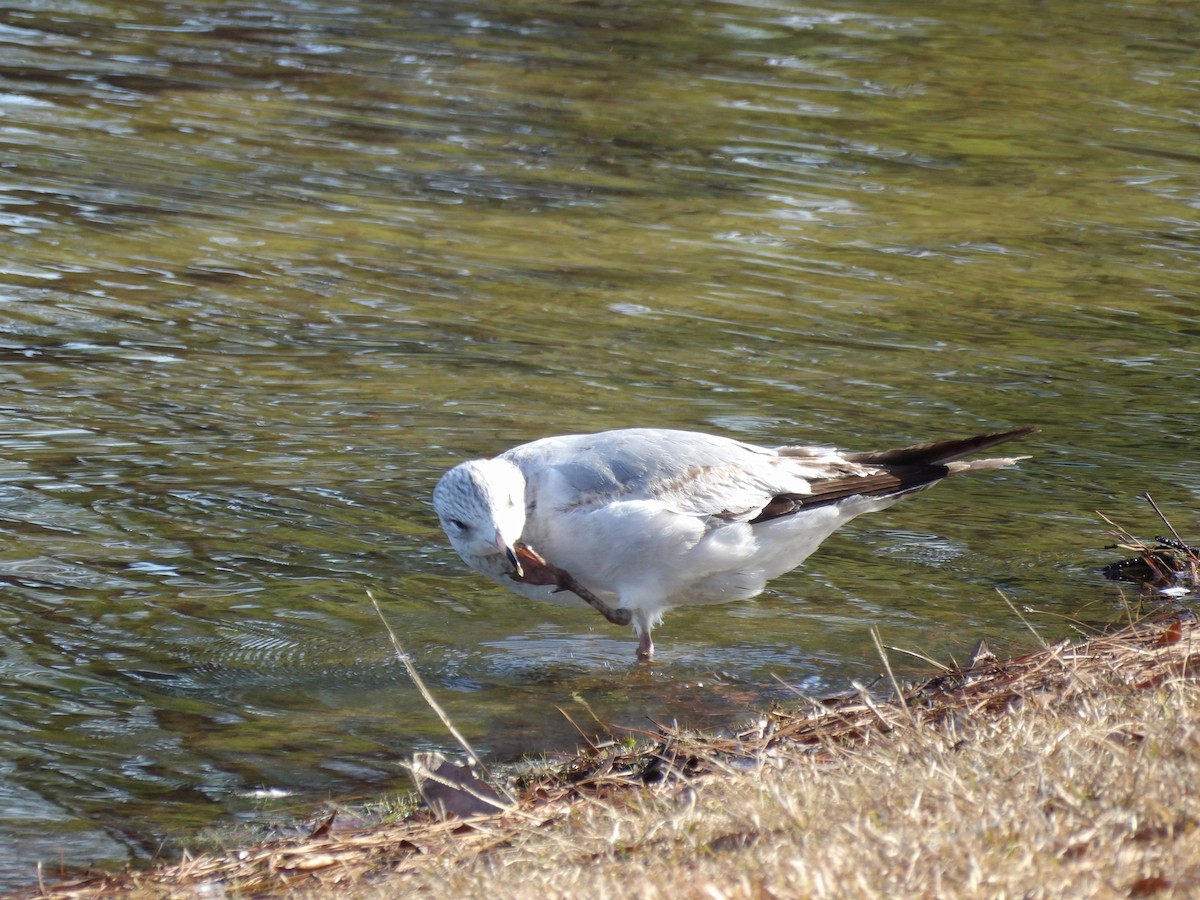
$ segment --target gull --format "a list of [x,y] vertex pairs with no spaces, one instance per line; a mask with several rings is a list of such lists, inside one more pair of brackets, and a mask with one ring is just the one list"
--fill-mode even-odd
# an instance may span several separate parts
[[564,589],[575,593],[616,624],[632,624],[638,639],[637,657],[649,661],[655,649],[650,633],[670,608],[748,599],[762,592],[767,582],[799,566],[833,532],[862,513],[879,511],[952,475],[1010,467],[1025,456],[961,461],[964,456],[1034,432],[1034,426],[877,452],[844,452],[821,446],[762,447],[721,436],[680,430],[641,428],[548,437],[509,449],[496,458],[460,462],[441,477],[432,496],[436,514],[454,549],[471,568],[528,598],[549,599]]

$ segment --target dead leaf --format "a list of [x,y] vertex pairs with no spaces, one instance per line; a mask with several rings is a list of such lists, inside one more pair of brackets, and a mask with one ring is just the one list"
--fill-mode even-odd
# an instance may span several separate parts
[[322,837],[328,834],[337,816],[337,810],[333,810],[327,817],[312,830],[308,836],[311,839]]
[[1135,690],[1148,690],[1156,688],[1160,686],[1166,682],[1167,678],[1165,674],[1160,673],[1154,675],[1149,678],[1139,682],[1134,685]]
[[1156,642],[1159,646],[1178,643],[1181,639],[1182,635],[1182,626],[1180,620],[1174,619],[1163,631]]
[[1151,896],[1170,887],[1171,883],[1166,879],[1158,875],[1154,875],[1135,880],[1130,886],[1129,891],[1130,897],[1144,897]]

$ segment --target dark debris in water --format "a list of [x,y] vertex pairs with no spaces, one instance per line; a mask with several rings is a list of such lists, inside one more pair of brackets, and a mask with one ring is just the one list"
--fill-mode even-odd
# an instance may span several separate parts
[[1166,588],[1183,587],[1190,591],[1197,587],[1198,566],[1200,562],[1200,550],[1175,539],[1157,536],[1153,544],[1140,546],[1112,545],[1107,549],[1118,549],[1135,552],[1136,556],[1117,561],[1103,567],[1100,572],[1111,580],[1138,584],[1146,591],[1161,591]]
[[1113,581],[1137,584],[1141,594],[1157,594],[1178,598],[1195,593],[1200,586],[1200,550],[1185,542],[1150,495],[1143,496],[1171,532],[1171,537],[1158,536],[1148,545],[1101,513],[1101,518],[1115,529],[1113,533],[1118,543],[1105,548],[1135,554],[1100,568],[1101,574]]

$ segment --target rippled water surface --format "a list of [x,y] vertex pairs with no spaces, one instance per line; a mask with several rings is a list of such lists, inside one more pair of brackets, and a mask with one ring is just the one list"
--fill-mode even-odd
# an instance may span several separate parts
[[[1189,531],[1200,483],[1197,456],[1200,14],[1188,3],[623,2],[112,2],[10,3],[0,14],[0,887],[31,882],[36,866],[135,861],[205,825],[301,814],[322,801],[404,788],[398,759],[450,740],[408,683],[365,592],[370,589],[459,728],[493,761],[576,744],[559,706],[580,722],[730,724],[788,692],[821,693],[877,672],[871,625],[888,645],[960,659],[980,637],[1012,650],[1030,643],[998,588],[1051,637],[1115,616],[1120,595],[1094,574],[1109,539],[1095,509],[1150,537],[1159,526],[1137,496],[1147,490]],[[669,614],[653,667],[633,666],[633,637],[586,610],[528,603],[467,572],[438,532],[427,497],[445,466],[546,434],[645,424],[713,430],[761,443],[829,442],[859,450],[1024,423],[1041,425],[1020,470],[959,481],[852,526],[755,602]],[[258,798],[286,791],[281,811]]]

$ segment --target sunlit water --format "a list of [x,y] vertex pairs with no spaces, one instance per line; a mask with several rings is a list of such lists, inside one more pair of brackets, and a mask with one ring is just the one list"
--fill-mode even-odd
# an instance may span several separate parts
[[[29,883],[36,866],[137,860],[205,825],[303,814],[321,801],[402,789],[398,759],[451,741],[408,683],[365,592],[370,589],[456,725],[493,761],[576,745],[560,707],[585,727],[737,723],[777,698],[839,689],[880,669],[870,627],[888,644],[941,658],[965,655],[979,638],[1014,651],[1032,642],[1000,591],[1050,637],[1114,617],[1121,599],[1093,570],[1111,558],[1099,509],[1148,537],[1161,528],[1137,496],[1149,490],[1188,532],[1200,483],[1197,441],[1200,17],[1189,3],[850,3],[280,2],[272,5],[100,1],[6,6],[0,31],[0,886]],[[445,466],[546,434],[650,424],[712,430],[762,443],[825,442],[860,450],[1025,423],[1042,426],[1020,470],[962,480],[855,524],[755,602],[669,614],[652,668],[633,665],[634,639],[588,610],[530,604],[468,573],[437,530],[427,497]]]

